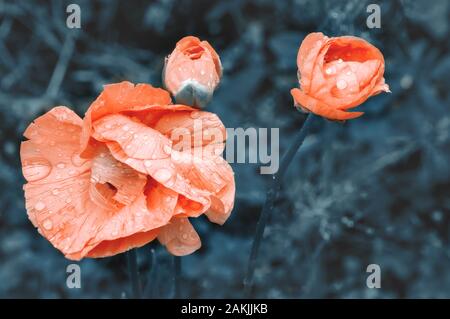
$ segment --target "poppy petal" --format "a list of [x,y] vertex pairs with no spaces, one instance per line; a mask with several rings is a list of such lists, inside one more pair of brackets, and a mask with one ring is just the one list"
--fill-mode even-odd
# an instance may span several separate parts
[[112,156],[107,148],[104,146],[98,150],[98,155],[93,160],[91,178],[91,182],[103,184],[109,183],[116,191],[112,198],[117,201],[125,205],[129,205],[141,194],[142,194],[147,181],[146,175],[135,171],[134,169],[118,161]]
[[81,152],[84,157],[89,157],[89,142],[92,131],[92,122],[106,115],[127,111],[140,110],[153,105],[166,105],[171,104],[170,94],[166,91],[159,88],[155,88],[148,84],[141,84],[135,85],[132,83],[125,81],[118,83],[105,85],[104,89],[97,99],[92,103],[85,115],[83,122],[83,131],[81,141]]
[[322,116],[331,120],[344,120],[353,119],[361,116],[365,113],[361,112],[347,112],[336,109],[329,107],[324,103],[309,96],[305,94],[300,90],[296,88],[290,90],[296,104],[300,105],[315,114]]
[[175,217],[166,226],[162,227],[158,236],[158,239],[162,245],[166,246],[167,250],[172,254],[176,256],[182,256],[190,254],[197,250],[201,247],[201,242],[199,237],[197,233],[187,218],[183,217],[179,218]]
[[203,153],[209,152],[210,155],[221,155],[225,146],[226,130],[223,124],[220,120],[217,115],[209,112],[197,111],[192,112],[172,112],[164,114],[156,123],[154,128],[172,140],[174,149],[178,151],[184,151],[193,148],[201,148]]
[[128,156],[138,159],[163,159],[169,157],[172,145],[171,141],[161,133],[149,127],[142,123],[133,120],[126,116],[119,114],[112,114],[104,117],[93,123],[93,137],[101,142],[116,141]]

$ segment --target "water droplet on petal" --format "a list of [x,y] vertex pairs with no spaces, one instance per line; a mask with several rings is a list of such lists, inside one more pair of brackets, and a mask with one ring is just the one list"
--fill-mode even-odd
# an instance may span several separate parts
[[172,151],[172,148],[168,145],[164,145],[163,150],[166,154],[170,155]]
[[343,62],[344,61],[340,58],[340,60],[339,58],[337,62],[339,63],[339,64]]
[[63,169],[65,168],[65,164],[63,163],[58,163],[57,166],[58,168]]
[[172,152],[171,153],[171,157],[173,161],[177,162],[181,160],[181,154],[179,152],[175,151],[174,151]]
[[144,160],[144,166],[146,167],[150,167],[152,165],[152,161],[150,160]]
[[46,177],[49,175],[52,169],[50,162],[44,159],[32,159],[25,161],[23,168],[23,173],[26,180],[30,182],[37,181]]
[[195,111],[191,112],[190,116],[192,119],[196,119],[200,117],[200,112],[198,111]]
[[50,146],[54,146],[56,144],[55,141],[50,141],[49,144]]
[[335,72],[335,71],[334,67],[330,67],[328,68],[327,68],[325,72],[327,73],[325,74],[331,75],[329,74],[334,74]]
[[87,159],[85,159],[80,157],[79,154],[76,153],[72,155],[71,160],[73,164],[74,165],[78,167],[82,166],[83,164],[87,162]]
[[121,128],[125,131],[128,131],[129,129],[130,128],[126,125]]
[[184,234],[183,232],[182,237],[185,241],[188,237],[189,236],[185,233]]
[[71,198],[67,198],[65,202],[67,203],[71,203],[72,199]]
[[53,195],[58,195],[59,194],[59,190],[57,189],[53,189],[52,192]]
[[42,211],[46,206],[44,202],[40,201],[39,201],[35,204],[34,208],[38,211]]
[[43,225],[44,229],[48,230],[52,230],[51,229],[53,226],[53,224],[51,220],[48,219],[44,221]]
[[172,176],[172,173],[168,169],[162,168],[157,171],[156,172],[154,178],[158,181],[162,183],[168,182]]
[[339,80],[338,80],[336,85],[338,89],[342,90],[346,88],[347,86],[347,82],[345,80],[341,79]]

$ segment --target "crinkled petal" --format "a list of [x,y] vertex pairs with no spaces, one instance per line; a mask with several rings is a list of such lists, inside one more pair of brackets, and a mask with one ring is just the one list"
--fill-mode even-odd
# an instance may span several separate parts
[[188,111],[186,112],[173,112],[167,113],[160,118],[155,125],[155,129],[157,130],[172,140],[174,149],[178,151],[184,151],[195,148],[200,148],[204,157],[208,151],[210,156],[222,154],[225,145],[226,135],[226,129],[216,114],[208,112],[198,111]]
[[211,195],[211,205],[208,211],[205,213],[210,221],[222,225],[228,219],[230,215],[234,205],[235,193],[235,183],[232,169],[226,161],[222,159],[223,160],[223,164],[226,168],[227,172],[226,184],[223,188]]
[[314,75],[313,70],[316,64],[317,58],[320,51],[323,46],[328,38],[323,33],[317,32],[308,34],[303,41],[298,52],[297,59],[297,64],[299,72],[299,78],[301,86],[305,93],[309,93],[312,80]]
[[92,131],[92,122],[106,115],[129,111],[138,111],[154,105],[167,105],[171,104],[170,94],[166,91],[159,88],[155,88],[148,84],[137,84],[136,86],[129,82],[125,81],[120,83],[105,85],[103,91],[95,101],[91,105],[85,115],[83,122],[83,131],[81,141],[81,152],[84,157],[88,157],[90,154],[89,144]]
[[55,107],[44,115],[36,119],[26,130],[24,134],[29,140],[22,142],[20,151],[23,175],[28,182],[43,184],[76,176],[82,174],[90,168],[90,163],[78,157],[79,139],[81,128],[81,119],[72,111],[65,107]]
[[192,166],[191,162],[193,162],[192,157],[189,153],[183,152],[184,157],[179,159],[182,161],[186,161],[186,163],[175,164],[170,157],[163,159],[138,159],[130,157],[125,153],[118,143],[114,142],[108,142],[107,145],[114,157],[118,160],[128,165],[139,172],[150,175],[154,179],[165,186],[190,199],[199,203],[203,206],[203,210],[206,210],[210,206],[209,191],[201,189],[192,184],[192,182],[186,175],[186,171]]
[[295,89],[290,90],[296,104],[300,105],[311,112],[318,115],[322,116],[331,120],[344,120],[353,119],[361,116],[365,113],[361,112],[346,112],[325,104],[324,103],[309,96],[305,94],[299,89],[295,88]]
[[116,141],[128,156],[138,159],[163,159],[169,157],[172,146],[172,142],[162,134],[156,130],[151,128],[140,122],[134,121],[128,117],[120,114],[112,114],[104,117],[93,124],[93,137],[101,142]]
[[[38,119],[26,130],[25,135],[31,139],[22,143],[21,154],[25,177],[29,181],[24,187],[27,212],[31,221],[42,235],[46,238],[69,259],[79,260],[84,257],[103,257],[113,255],[134,247],[140,246],[155,238],[159,228],[167,224],[174,214],[178,199],[177,193],[151,180],[142,188],[142,176],[122,163],[113,160],[111,156],[98,154],[94,161],[98,167],[93,168],[94,176],[91,175],[92,160],[87,161],[79,157],[77,151],[81,128],[81,120],[72,112],[65,108],[55,108]],[[127,185],[124,180],[130,177],[137,185]],[[121,205],[115,205],[113,199],[117,200]],[[122,204],[129,201],[129,205]]]
[[167,226],[162,227],[158,236],[158,239],[162,245],[166,246],[167,250],[172,254],[176,256],[182,256],[190,254],[197,250],[201,247],[201,242],[199,237],[197,233],[187,218],[183,217],[174,217]]
[[109,184],[116,189],[112,199],[122,204],[127,205],[131,204],[139,195],[143,194],[144,188],[147,182],[146,174],[141,174],[130,167],[118,161],[112,156],[107,148],[104,146],[98,150],[98,154],[93,160],[91,179],[91,183]]

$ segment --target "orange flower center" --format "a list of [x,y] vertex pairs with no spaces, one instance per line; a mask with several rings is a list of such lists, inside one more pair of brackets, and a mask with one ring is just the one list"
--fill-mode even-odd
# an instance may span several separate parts
[[324,58],[326,64],[327,63],[341,59],[343,61],[363,62],[369,59],[373,58],[369,48],[358,47],[354,47],[350,44],[331,44]]
[[194,60],[201,58],[205,50],[204,49],[204,48],[198,45],[189,47],[183,49],[182,52],[191,59]]

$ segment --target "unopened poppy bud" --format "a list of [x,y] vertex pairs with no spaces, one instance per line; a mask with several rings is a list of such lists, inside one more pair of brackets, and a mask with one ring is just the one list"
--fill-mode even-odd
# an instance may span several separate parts
[[180,40],[177,44],[173,52],[166,58],[165,65],[163,72],[163,81],[166,88],[174,97],[177,103],[203,108],[211,100],[214,91],[218,85],[222,74],[222,68],[219,56],[207,41],[201,41],[197,37],[187,36]]

